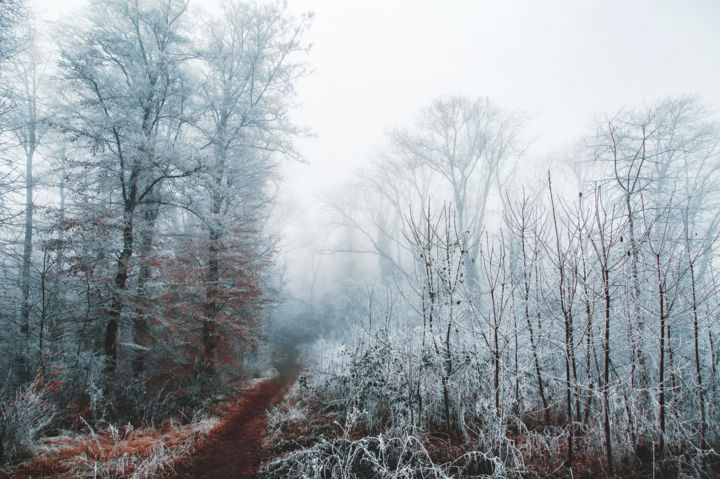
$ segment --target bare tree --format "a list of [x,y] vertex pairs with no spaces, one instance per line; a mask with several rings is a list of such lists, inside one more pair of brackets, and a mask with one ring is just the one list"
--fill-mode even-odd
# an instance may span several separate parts
[[512,285],[507,267],[507,253],[503,241],[491,242],[489,234],[486,233],[483,246],[476,261],[479,262],[480,278],[487,289],[482,289],[480,297],[476,302],[481,298],[487,301],[487,306],[476,305],[474,301],[470,303],[473,309],[484,324],[480,324],[480,334],[492,357],[493,371],[493,387],[495,411],[498,417],[502,417],[501,390],[500,378],[501,372],[501,360],[509,343],[509,335],[507,331],[506,318],[512,295]]
[[462,302],[461,295],[464,282],[463,264],[465,252],[463,248],[467,243],[467,239],[457,227],[455,215],[450,207],[445,206],[437,216],[432,216],[430,206],[419,224],[412,220],[412,215],[407,218],[408,228],[407,239],[416,254],[419,279],[422,285],[418,292],[420,296],[423,321],[423,348],[428,343],[442,363],[441,377],[445,423],[449,431],[452,427],[449,382],[450,378],[461,366],[455,361],[452,340],[452,333],[457,327],[459,306]]
[[[708,447],[707,433],[708,423],[707,418],[706,395],[703,377],[704,375],[701,358],[702,354],[700,347],[700,331],[702,327],[700,316],[700,308],[711,297],[718,292],[713,285],[706,290],[701,289],[703,285],[702,279],[703,273],[707,268],[708,256],[712,254],[718,239],[718,235],[703,235],[698,238],[697,231],[692,232],[687,210],[683,216],[684,224],[683,233],[688,267],[690,278],[690,302],[692,329],[692,336],[695,376],[698,404],[700,411],[700,445],[704,448]],[[711,329],[709,325],[705,326],[711,335]]]
[[[641,256],[642,230],[639,224],[642,194],[646,204],[659,211],[672,198],[676,204],[686,203],[685,211],[689,212],[691,224],[703,223],[715,232],[720,225],[720,216],[716,213],[720,198],[710,185],[716,183],[720,177],[720,132],[715,115],[707,109],[696,96],[683,96],[663,100],[641,110],[624,110],[607,119],[598,129],[596,137],[591,140],[594,162],[607,169],[598,172],[602,177],[609,176],[610,189],[606,193],[617,198],[623,207],[628,229],[631,283],[629,297],[635,329],[632,346],[632,362],[639,364],[639,377],[633,370],[632,383],[646,388],[649,379],[642,342],[646,335],[641,285],[649,272],[641,270],[645,259]],[[680,223],[679,210],[674,215]]]
[[[451,97],[436,100],[423,110],[413,127],[394,130],[391,134],[391,148],[410,167],[426,168],[438,175],[444,180],[457,213],[458,229],[462,232],[470,232],[469,238],[478,238],[485,226],[486,216],[494,185],[503,186],[511,176],[516,162],[524,148],[521,139],[524,116],[500,109],[488,98],[472,99],[464,97]],[[464,263],[469,281],[474,281],[476,272],[471,259]],[[476,256],[480,245],[477,241],[472,248],[465,248],[470,259]],[[502,193],[497,191],[499,201]]]
[[[33,222],[35,206],[33,198],[36,180],[33,174],[33,168],[37,152],[48,130],[47,79],[46,70],[49,64],[38,51],[33,28],[29,28],[26,37],[27,44],[21,53],[15,56],[11,63],[11,91],[14,107],[10,115],[11,128],[25,160],[24,183],[25,190],[23,248],[20,281],[21,298],[20,317],[20,330],[27,344],[30,340],[30,319],[32,303],[31,292],[33,260],[33,235],[35,227]],[[26,378],[30,371],[25,371]]]
[[521,286],[514,289],[521,293],[522,312],[528,332],[538,390],[542,405],[544,423],[549,424],[549,405],[544,382],[537,335],[531,310],[533,303],[531,292],[536,271],[535,264],[540,261],[541,249],[544,245],[543,233],[546,219],[538,211],[538,207],[531,204],[531,198],[523,191],[522,198],[513,202],[507,201],[508,207],[504,213],[504,219],[511,236],[515,238],[518,244],[521,265],[518,274],[522,277],[515,279]]
[[605,443],[606,457],[609,473],[613,475],[613,460],[611,431],[610,376],[612,366],[611,351],[611,331],[613,314],[612,303],[613,294],[617,284],[613,277],[625,260],[625,255],[617,253],[623,237],[622,225],[618,222],[618,214],[615,207],[606,207],[602,194],[602,190],[599,186],[595,192],[595,201],[594,205],[595,223],[589,234],[590,241],[596,256],[596,264],[601,282],[600,289],[597,293],[602,302],[604,318],[603,329],[603,371],[600,378],[603,403],[603,424]]

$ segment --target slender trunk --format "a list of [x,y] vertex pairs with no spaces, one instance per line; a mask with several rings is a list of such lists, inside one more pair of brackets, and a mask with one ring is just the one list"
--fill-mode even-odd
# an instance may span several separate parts
[[[632,343],[632,361],[638,360],[640,372],[640,385],[643,387],[647,386],[647,382],[645,366],[645,358],[643,352],[642,338],[644,337],[644,322],[639,300],[641,289],[638,269],[639,259],[639,250],[635,236],[635,231],[634,216],[631,201],[631,194],[627,191],[625,198],[628,222],[631,260],[631,274],[632,278],[631,301],[633,305],[633,314],[635,321],[636,331]],[[630,381],[635,383],[634,371]]]
[[517,318],[516,314],[513,314],[513,323],[514,345],[514,371],[515,381],[514,396],[515,410],[517,411],[519,404],[520,400],[519,385],[519,375],[520,377],[518,359],[519,355],[518,348],[518,333]]
[[449,407],[450,399],[449,401],[448,379],[446,375],[443,375],[441,379],[443,388],[444,411],[445,421],[447,429],[449,435],[452,431],[451,426],[450,405]]
[[47,308],[46,294],[47,254],[47,249],[44,253],[43,269],[40,276],[41,284],[40,283],[41,297],[41,305],[38,346],[39,358],[41,373],[44,377],[45,369],[44,345],[45,325],[46,327]]
[[701,415],[701,440],[703,448],[708,447],[706,439],[706,430],[707,428],[705,400],[703,388],[703,382],[700,359],[699,340],[699,333],[697,307],[696,285],[693,262],[691,260],[690,265],[692,299],[693,325],[694,353],[697,387],[699,404]]
[[663,283],[661,277],[660,261],[659,254],[656,254],[656,261],[658,285],[659,304],[660,337],[659,352],[660,356],[659,365],[659,378],[658,382],[659,394],[659,399],[658,401],[659,407],[660,434],[658,452],[661,457],[663,453],[665,444],[665,423],[666,419],[665,400],[665,362],[666,340],[665,336],[666,332],[665,322],[664,301],[664,292]]
[[545,394],[544,387],[534,331],[530,318],[529,309],[530,286],[526,263],[524,248],[524,236],[523,239],[523,247],[524,281],[524,311],[526,322],[528,327],[530,343],[533,356],[536,377],[538,385],[538,390],[543,407],[543,417],[545,425],[549,424],[549,411],[548,402]]
[[31,329],[30,324],[31,302],[31,281],[33,221],[34,206],[33,201],[33,159],[35,148],[32,138],[26,148],[26,162],[25,185],[26,194],[25,205],[25,215],[22,268],[20,287],[21,293],[20,330],[24,342],[23,346],[24,352],[20,355],[18,361],[19,373],[23,381],[30,378],[30,335]]
[[60,226],[58,229],[58,247],[56,251],[56,259],[58,270],[61,270],[62,256],[64,245],[64,239],[65,229],[64,225],[65,221],[65,207],[66,193],[65,189],[66,167],[66,161],[65,152],[63,151],[61,158],[61,165],[59,187],[59,193],[60,199],[58,215],[58,223]]
[[[150,329],[146,313],[143,309],[143,303],[147,298],[147,284],[152,275],[151,260],[156,221],[159,214],[159,208],[157,203],[143,205],[144,209],[142,213],[144,224],[141,232],[139,256],[139,262],[140,266],[137,283],[137,290],[138,310],[133,322],[133,343],[139,346],[132,361],[133,371],[137,378],[144,373],[148,344],[150,337]],[[159,200],[156,194],[152,194],[150,200]]]
[[[543,407],[543,416],[545,424],[549,424],[549,416],[548,418],[549,411],[548,402],[545,394],[540,363],[538,355],[536,342],[534,336],[534,332],[530,318],[527,304],[526,302],[525,311],[525,316],[528,327],[530,339],[530,343],[534,362],[536,379],[538,384],[538,390]],[[526,300],[527,302],[527,295]]]
[[494,375],[494,381],[495,403],[496,415],[500,416],[500,386],[499,382],[500,368],[500,355],[499,346],[498,329],[498,325],[496,324],[493,329],[494,329],[493,347],[494,347],[493,355]]
[[566,392],[566,408],[568,432],[567,449],[567,455],[565,463],[566,468],[572,468],[574,449],[574,431],[573,422],[571,376],[571,369],[574,369],[574,363],[572,321],[572,297],[568,298],[568,293],[566,289],[566,254],[562,253],[560,242],[560,234],[554,201],[554,197],[551,182],[550,174],[548,171],[548,187],[550,196],[552,217],[555,234],[555,242],[557,257],[557,266],[559,275],[558,282],[558,292],[560,303],[560,308],[563,314],[565,333],[565,374],[566,382],[565,386]]
[[583,280],[584,302],[586,319],[587,323],[586,330],[586,360],[585,364],[587,380],[589,389],[585,406],[584,423],[587,424],[592,404],[593,391],[593,380],[591,372],[591,368],[592,352],[594,352],[593,343],[593,334],[592,311],[587,283],[587,276],[585,268],[585,261],[583,257]]
[[592,400],[594,393],[594,382],[591,373],[591,359],[592,339],[592,328],[588,328],[586,338],[586,373],[588,384],[588,390],[585,405],[585,411],[583,419],[583,423],[587,425],[589,420],[589,416],[592,408]]
[[[452,314],[451,312],[446,330],[445,347],[445,372],[443,380],[443,390],[445,407],[446,425],[447,423],[448,432],[452,431],[451,427],[450,404],[448,388],[448,383],[453,367],[450,340],[451,336],[451,332],[453,321]],[[452,304],[453,299],[451,294],[450,297],[450,304]]]
[[21,284],[22,303],[21,308],[21,328],[26,340],[29,340],[31,299],[30,298],[30,278],[32,259],[33,213],[34,208],[33,199],[33,171],[32,173],[34,149],[31,147],[28,151],[26,157],[26,206],[24,232],[23,255],[23,260]]
[[711,328],[708,328],[708,338],[710,349],[711,374],[711,384],[714,384],[717,378],[716,373],[717,356],[715,351],[715,347],[714,340]]
[[490,288],[490,297],[493,319],[493,344],[492,348],[493,366],[493,379],[494,395],[495,411],[497,417],[501,417],[500,392],[500,385],[499,381],[500,371],[500,359],[499,336],[499,331],[500,323],[498,311],[496,305],[495,288]]
[[[668,353],[669,366],[668,373],[669,378],[670,382],[670,388],[668,391],[670,394],[677,390],[677,386],[674,362],[674,358],[672,345],[672,341],[671,326],[669,322],[666,322],[667,333],[666,336],[666,346]],[[667,311],[665,315],[669,315],[669,311]]]
[[571,317],[569,312],[564,311],[565,321],[565,346],[566,350],[565,359],[566,393],[566,408],[568,432],[567,452],[566,467],[572,467],[574,451],[574,434],[573,417],[572,394],[572,383],[571,370],[575,366],[571,365],[572,351],[572,342]]
[[609,285],[609,271],[606,266],[603,270],[605,307],[604,354],[603,389],[604,417],[604,427],[606,454],[606,458],[610,475],[613,475],[613,467],[611,438],[609,404],[609,383],[610,361],[610,309],[611,301]]

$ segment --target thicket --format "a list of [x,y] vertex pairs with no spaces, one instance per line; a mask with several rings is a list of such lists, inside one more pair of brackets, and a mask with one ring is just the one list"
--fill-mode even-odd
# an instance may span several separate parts
[[[529,475],[625,475],[640,471],[711,478],[718,473],[720,385],[718,381],[718,221],[716,189],[708,183],[717,173],[720,131],[712,116],[692,98],[666,100],[646,112],[627,112],[602,126],[587,147],[579,191],[559,191],[550,174],[530,193],[503,195],[496,224],[477,235],[459,227],[459,211],[449,203],[405,210],[399,243],[409,268],[384,278],[366,295],[367,303],[343,341],[322,341],[305,354],[313,366],[273,421],[291,433],[298,410],[324,432],[311,443],[278,457],[266,466],[269,478],[297,472],[313,477],[444,477],[459,474],[505,477]],[[475,472],[459,472],[457,461],[468,461]],[[328,421],[336,423],[332,435],[320,427]],[[443,447],[431,447],[439,437],[447,441]]]

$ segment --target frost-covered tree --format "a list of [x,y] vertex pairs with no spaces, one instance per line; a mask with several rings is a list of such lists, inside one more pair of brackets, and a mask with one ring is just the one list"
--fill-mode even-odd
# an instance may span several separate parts
[[[36,208],[34,197],[38,180],[34,172],[38,151],[49,131],[50,107],[47,69],[50,61],[40,54],[33,29],[27,28],[24,49],[12,59],[6,72],[6,79],[13,107],[6,117],[14,137],[13,149],[24,161],[23,175],[25,193],[23,207],[24,212],[22,250],[19,280],[20,298],[19,319],[21,338],[27,353],[31,337],[31,310],[33,306],[32,288],[35,270],[33,255],[35,225],[34,220],[34,212]],[[29,380],[31,371],[27,370],[30,364],[28,356],[17,373]]]
[[[302,37],[309,25],[310,15],[294,18],[279,2],[262,5],[237,2],[225,3],[222,16],[207,19],[202,30],[201,65],[202,78],[197,100],[200,111],[196,124],[204,165],[203,171],[193,189],[205,236],[199,241],[208,249],[205,261],[205,294],[202,329],[203,350],[201,364],[201,370],[213,370],[215,349],[222,330],[228,323],[237,322],[238,329],[243,330],[241,317],[251,318],[255,316],[249,303],[246,311],[233,310],[228,301],[239,293],[236,289],[238,276],[249,282],[263,263],[272,257],[273,247],[265,236],[263,226],[272,198],[271,181],[277,160],[283,158],[300,159],[292,140],[302,132],[288,117],[294,99],[297,80],[308,73],[301,54],[307,50]],[[240,333],[231,331],[226,334],[248,336],[250,332]],[[252,256],[258,261],[237,261]],[[235,267],[244,262],[244,268]]]
[[176,149],[177,122],[188,94],[182,67],[189,55],[183,31],[187,3],[179,0],[141,2],[137,0],[109,1],[100,0],[92,3],[85,24],[62,41],[60,66],[67,86],[62,127],[71,140],[86,146],[87,152],[74,165],[75,191],[82,206],[80,213],[89,221],[108,223],[118,233],[111,246],[116,260],[111,272],[112,278],[103,345],[109,368],[114,370],[117,360],[117,335],[125,304],[132,259],[136,246],[136,224],[141,207],[155,198],[164,181],[189,175],[192,153]]
[[[522,137],[524,119],[522,115],[502,109],[488,98],[471,99],[466,97],[457,96],[437,99],[422,110],[415,124],[409,127],[395,129],[390,136],[392,150],[403,159],[407,168],[427,168],[443,179],[448,196],[442,196],[452,202],[457,214],[458,227],[461,232],[469,231],[471,238],[477,239],[486,225],[488,209],[495,190],[497,201],[502,202],[502,193],[524,148]],[[473,261],[465,261],[466,275],[472,281],[476,280],[476,272]],[[475,241],[474,246],[467,248],[468,258],[477,256],[479,242]]]

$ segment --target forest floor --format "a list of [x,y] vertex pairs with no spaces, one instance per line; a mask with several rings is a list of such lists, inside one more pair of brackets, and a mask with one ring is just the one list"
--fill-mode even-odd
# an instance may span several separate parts
[[266,423],[266,411],[280,400],[301,371],[296,352],[284,354],[274,365],[278,372],[273,378],[263,380],[244,390],[233,402],[222,405],[219,417],[211,417],[183,426],[168,424],[160,428],[125,431],[121,429],[88,434],[70,435],[43,440],[33,456],[28,461],[0,471],[0,479],[91,477],[163,477],[175,479],[198,478],[250,478],[258,472],[262,456],[261,446]]

